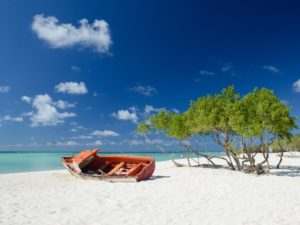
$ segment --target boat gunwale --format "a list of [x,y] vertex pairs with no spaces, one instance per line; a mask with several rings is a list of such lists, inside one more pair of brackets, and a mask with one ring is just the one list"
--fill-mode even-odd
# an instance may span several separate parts
[[[114,159],[121,162],[124,157],[128,160],[132,159],[137,160],[145,161],[147,162],[142,162],[147,164],[140,172],[132,176],[131,176],[109,175],[105,174],[94,176],[93,175],[81,172],[78,172],[70,167],[70,162],[67,162],[67,159],[74,159],[75,156],[65,156],[61,157],[61,161],[63,165],[67,168],[70,173],[75,176],[84,179],[109,181],[112,182],[138,182],[142,180],[148,179],[153,173],[155,169],[155,158],[150,156],[125,155],[107,155],[101,156],[96,153],[93,156],[96,158],[105,159],[109,160],[110,159]],[[149,173],[148,169],[153,170]]]

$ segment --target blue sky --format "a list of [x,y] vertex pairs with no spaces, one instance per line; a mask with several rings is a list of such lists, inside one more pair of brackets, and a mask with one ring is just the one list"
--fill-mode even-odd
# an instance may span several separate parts
[[[155,1],[63,1],[59,0],[43,1],[29,0],[25,1],[9,0],[0,2],[0,97],[1,101],[0,125],[0,151],[15,150],[75,150],[87,147],[101,146],[106,151],[119,151],[156,150],[135,134],[136,123],[149,114],[161,108],[176,111],[184,111],[189,105],[189,101],[206,94],[219,92],[221,88],[234,84],[237,90],[243,94],[252,90],[255,86],[273,89],[278,97],[291,106],[293,115],[298,116],[300,112],[300,39],[299,14],[300,4],[296,1],[271,1]],[[208,140],[203,140],[209,150],[218,148]],[[154,136],[160,143],[170,143],[160,136]],[[176,148],[171,141],[169,148]]]

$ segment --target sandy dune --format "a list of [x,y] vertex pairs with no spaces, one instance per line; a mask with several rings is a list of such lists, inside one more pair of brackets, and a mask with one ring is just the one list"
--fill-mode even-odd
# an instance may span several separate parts
[[[285,158],[283,162],[284,169],[276,172],[272,175],[257,176],[223,169],[195,168],[175,168],[171,162],[159,162],[153,178],[150,180],[138,183],[112,183],[77,179],[68,174],[67,171],[54,171],[7,174],[0,175],[0,224],[10,225],[25,224],[49,225],[60,224],[98,224],[104,225],[133,224],[213,224],[250,224],[275,224],[286,225],[300,224],[300,158]],[[271,161],[276,160],[273,155]]]

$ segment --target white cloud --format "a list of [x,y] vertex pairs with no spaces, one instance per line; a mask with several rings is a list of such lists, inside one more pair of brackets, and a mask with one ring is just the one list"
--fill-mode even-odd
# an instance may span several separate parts
[[[156,112],[156,113],[163,110],[166,111],[168,110],[164,107],[158,108],[156,108],[151,105],[145,105],[144,112],[144,116],[147,116],[145,117],[150,116],[148,115],[152,112]],[[174,108],[170,110],[176,114],[178,114],[181,112],[178,109]]]
[[221,69],[221,71],[226,72],[232,69],[232,63],[225,63],[225,64]]
[[178,109],[174,108],[172,110],[175,114],[179,114],[180,112]]
[[87,19],[81,19],[79,22],[80,26],[76,27],[71,24],[60,23],[56,17],[52,16],[46,17],[42,14],[34,15],[32,26],[32,30],[37,34],[38,38],[45,41],[50,44],[51,47],[56,48],[60,48],[73,47],[75,46],[83,48],[91,48],[97,52],[102,53],[108,52],[112,42],[110,34],[109,27],[108,23],[104,20],[94,20],[93,24],[89,24]]
[[72,132],[76,132],[79,131],[75,128],[73,128],[68,131]]
[[140,145],[144,144],[144,142],[139,140],[131,140],[130,142],[129,140],[129,145],[133,146]]
[[150,97],[157,93],[157,89],[155,87],[151,86],[147,85],[149,86],[136,85],[136,86],[128,89],[131,91],[133,91],[138,93],[142,95]]
[[23,101],[29,103],[31,103],[31,99],[32,101],[31,97],[26,96],[22,96],[21,99]]
[[265,65],[264,67],[263,65],[263,69],[264,69],[270,72],[275,73],[280,73],[280,70],[277,68],[273,66],[269,65]]
[[58,146],[76,146],[80,145],[78,142],[74,141],[67,141],[63,142],[56,142],[55,145]]
[[300,79],[299,79],[293,83],[293,90],[296,92],[300,92]]
[[137,123],[138,119],[138,117],[136,113],[137,112],[131,109],[127,110],[125,110],[121,109],[123,110],[118,110],[118,112],[111,113],[113,114],[111,115],[117,119],[122,120],[128,120],[134,122],[132,123]]
[[148,143],[150,144],[154,143],[161,144],[161,145],[165,144],[165,141],[161,139],[157,139],[159,138],[155,139],[150,139],[152,140],[147,139],[145,140],[147,144]]
[[9,115],[6,115],[0,118],[0,122],[4,121],[19,122],[23,122],[23,118],[21,117],[13,117]]
[[133,106],[129,107],[129,110],[133,112],[136,112],[140,109],[136,108],[138,107]]
[[145,114],[150,114],[152,112],[158,112],[162,110],[166,110],[166,108],[162,107],[164,108],[156,108],[151,105],[146,105],[144,110]]
[[79,130],[83,130],[87,129],[82,126],[78,125],[78,123],[77,123],[73,121],[73,122],[70,123],[71,126],[76,126],[72,128],[68,131],[73,132],[78,132]]
[[[156,113],[162,110],[168,111],[167,110],[165,107],[155,108],[154,106],[150,105],[145,105],[144,110],[140,110],[139,108],[135,107],[129,107],[128,109],[124,109],[118,110],[118,111],[111,114],[113,117],[119,120],[124,120],[124,121],[128,120],[134,122],[132,123],[137,123],[140,117],[141,118],[146,118],[152,113]],[[178,110],[174,108],[170,110],[174,112],[175,113],[179,113],[179,110]]]
[[200,74],[206,76],[211,76],[215,75],[215,73],[205,70],[200,70]]
[[96,136],[101,136],[106,137],[111,136],[115,137],[120,135],[117,133],[117,132],[109,130],[105,130],[101,131],[100,130],[96,130],[92,132],[91,135]]
[[59,100],[56,102],[54,102],[54,105],[61,109],[74,108],[75,106],[75,104],[73,103],[68,103],[67,101]]
[[84,94],[88,93],[87,87],[86,87],[85,83],[81,82],[80,83],[76,82],[62,82],[55,86],[55,90],[58,92],[70,94],[81,95],[79,94]]
[[96,97],[102,95],[104,95],[104,93],[94,92],[93,91],[93,96]]
[[81,136],[72,137],[72,139],[93,139],[93,137],[92,136],[84,135],[79,135]]
[[5,93],[9,91],[10,89],[10,87],[8,86],[0,86],[0,93]]
[[75,65],[71,66],[71,70],[75,72],[80,72],[81,70],[82,69],[78,66]]
[[56,108],[56,102],[52,101],[52,98],[47,94],[43,94],[45,95],[36,95],[32,101],[32,107],[35,108],[35,112],[31,112],[27,114],[32,122],[31,126],[33,127],[40,126],[54,126],[61,123],[63,123],[66,118],[77,116],[76,115],[75,113],[65,112],[58,112]]
[[88,143],[86,144],[89,146],[96,146],[103,145],[103,142],[99,140],[96,140],[96,141]]

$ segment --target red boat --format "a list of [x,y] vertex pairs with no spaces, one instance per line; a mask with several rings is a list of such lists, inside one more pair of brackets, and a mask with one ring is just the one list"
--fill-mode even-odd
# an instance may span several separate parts
[[61,161],[71,174],[78,177],[85,179],[96,179],[114,182],[124,181],[125,182],[136,182],[148,179],[153,173],[155,169],[155,162],[154,158],[150,157],[139,156],[119,155],[107,155],[103,156],[97,155],[99,148],[92,150],[85,150],[74,156],[70,156],[62,157]]

